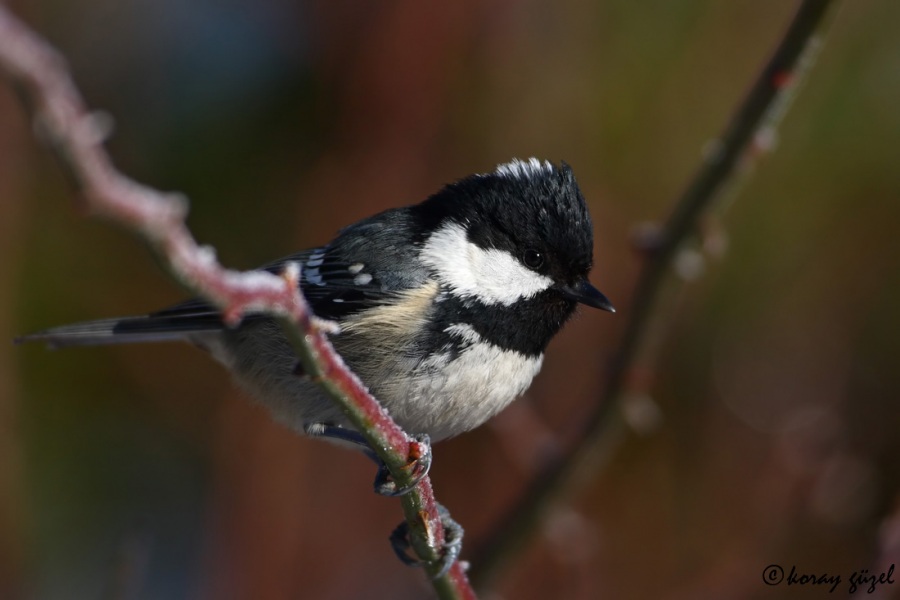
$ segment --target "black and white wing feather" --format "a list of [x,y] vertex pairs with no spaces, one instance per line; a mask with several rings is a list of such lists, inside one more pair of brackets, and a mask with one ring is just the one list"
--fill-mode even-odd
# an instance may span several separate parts
[[[348,315],[388,300],[401,291],[422,281],[427,274],[415,268],[413,241],[401,234],[406,216],[402,209],[394,209],[346,228],[330,245],[293,254],[264,267],[267,272],[280,273],[289,262],[297,262],[301,268],[301,288],[314,313],[322,318],[338,320]],[[225,326],[217,309],[202,299],[192,299],[148,315],[84,322],[54,328],[16,338],[15,342],[42,341],[53,347],[186,340],[196,339],[199,335],[223,330]],[[244,321],[258,319],[265,316],[248,314]]]

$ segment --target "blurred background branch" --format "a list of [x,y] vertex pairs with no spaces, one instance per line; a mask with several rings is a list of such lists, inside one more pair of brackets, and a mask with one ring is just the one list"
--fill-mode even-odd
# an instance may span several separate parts
[[[740,159],[751,160],[770,147],[777,134],[777,128],[799,84],[807,74],[823,41],[827,18],[837,2],[830,0],[803,0],[775,51],[758,76],[721,137],[709,144],[701,167],[677,202],[666,224],[655,231],[644,232],[636,241],[639,251],[646,259],[626,313],[628,321],[608,372],[604,373],[605,385],[596,407],[585,421],[575,443],[551,463],[540,469],[515,507],[488,538],[475,561],[471,575],[478,585],[486,584],[495,570],[534,532],[538,521],[550,507],[551,502],[572,491],[574,480],[583,479],[602,465],[621,443],[628,427],[621,405],[631,375],[639,367],[636,363],[642,349],[654,335],[650,327],[661,322],[652,316],[678,252],[696,235],[703,219],[714,207],[731,177],[735,176]],[[644,364],[643,369],[652,370],[652,366]]]

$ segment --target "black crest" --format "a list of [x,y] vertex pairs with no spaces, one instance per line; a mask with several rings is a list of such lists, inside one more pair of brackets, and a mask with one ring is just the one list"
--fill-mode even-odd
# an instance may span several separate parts
[[505,250],[527,265],[557,281],[566,282],[586,276],[592,265],[593,228],[586,204],[570,167],[564,162],[559,167],[533,158],[528,161],[517,160],[501,165],[492,173],[471,176],[449,185],[413,209],[422,221],[422,231],[433,231],[445,219],[465,225],[470,241],[481,247]]

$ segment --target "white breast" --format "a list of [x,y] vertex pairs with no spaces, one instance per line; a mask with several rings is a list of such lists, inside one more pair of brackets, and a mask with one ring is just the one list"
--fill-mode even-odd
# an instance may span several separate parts
[[406,390],[394,389],[390,395],[393,401],[389,407],[391,414],[402,426],[409,425],[410,430],[429,433],[433,441],[451,437],[479,426],[504,408],[513,400],[525,392],[542,366],[543,355],[532,357],[498,347],[485,341],[468,325],[457,324],[449,327],[446,331],[471,344],[452,360],[449,352],[433,356],[422,363],[408,380]]

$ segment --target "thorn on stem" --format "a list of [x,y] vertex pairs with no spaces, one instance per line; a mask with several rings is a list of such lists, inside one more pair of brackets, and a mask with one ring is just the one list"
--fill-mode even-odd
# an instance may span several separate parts
[[425,510],[419,510],[417,515],[419,520],[421,521],[426,534],[427,542],[430,547],[434,547],[436,538],[433,526],[428,514]]

